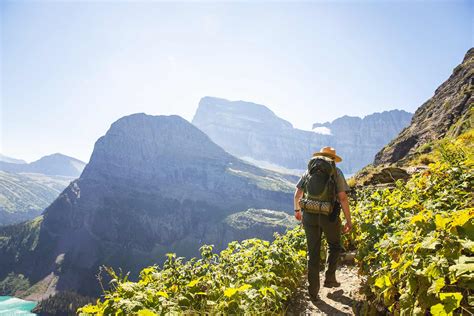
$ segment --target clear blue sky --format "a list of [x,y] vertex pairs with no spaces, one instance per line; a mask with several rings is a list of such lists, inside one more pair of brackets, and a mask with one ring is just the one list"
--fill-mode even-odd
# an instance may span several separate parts
[[344,114],[362,116],[374,112],[397,108],[413,111],[431,96],[439,84],[446,80],[469,48],[473,46],[474,1],[360,1],[268,3],[243,2],[239,3],[191,2],[187,3],[87,1],[39,2],[1,1],[1,153],[30,161],[50,153],[59,152],[88,161],[96,139],[105,133],[111,123],[122,116],[137,112],[152,114],[178,114],[191,121],[200,98],[207,95],[251,101],[264,104],[299,128],[310,130],[312,123],[331,120]]

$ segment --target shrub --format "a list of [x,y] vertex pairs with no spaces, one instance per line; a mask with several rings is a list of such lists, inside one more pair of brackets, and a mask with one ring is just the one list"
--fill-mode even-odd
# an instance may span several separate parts
[[472,189],[474,185],[472,146],[468,135],[451,142],[442,142],[436,151],[437,162],[430,165],[428,170],[415,175],[405,184],[399,181],[394,189],[376,190],[360,190],[354,215],[356,230],[354,234],[358,250],[357,258],[361,274],[366,276],[366,294],[376,302],[382,304],[395,314],[410,315],[424,315],[429,312],[435,315],[449,315],[455,312],[460,313],[467,311],[474,300],[474,207]]
[[128,315],[132,314],[147,315],[170,313],[211,313],[240,314],[244,312],[254,314],[261,313],[282,312],[286,302],[298,285],[306,265],[306,243],[303,230],[299,227],[289,231],[284,235],[275,234],[275,239],[272,243],[257,239],[251,239],[240,242],[233,242],[219,254],[213,253],[212,246],[206,245],[201,248],[201,259],[194,258],[186,262],[170,253],[162,268],[154,266],[143,269],[138,282],[131,282],[125,277],[120,276],[110,269],[106,269],[112,277],[111,289],[104,292],[104,298],[93,305],[88,305],[77,310],[82,315]]

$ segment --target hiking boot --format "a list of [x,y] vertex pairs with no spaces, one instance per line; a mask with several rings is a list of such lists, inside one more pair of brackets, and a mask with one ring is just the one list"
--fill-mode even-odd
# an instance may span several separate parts
[[324,287],[332,288],[335,287],[339,287],[341,284],[336,280],[335,273],[326,273],[325,276]]
[[311,294],[310,292],[309,297],[310,295],[310,300],[314,303],[319,302],[320,300],[320,298],[318,294]]
[[329,280],[325,280],[324,284],[324,288],[325,287],[329,288],[340,287],[341,284],[335,280],[333,281]]
[[311,301],[311,302],[316,303],[320,301],[322,300],[320,299],[318,294],[314,295],[315,294],[310,294],[309,297]]

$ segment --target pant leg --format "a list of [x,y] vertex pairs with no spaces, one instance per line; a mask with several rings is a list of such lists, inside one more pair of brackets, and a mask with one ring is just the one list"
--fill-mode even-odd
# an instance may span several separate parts
[[307,243],[308,254],[309,258],[308,263],[308,272],[309,292],[313,295],[317,295],[319,291],[320,285],[319,275],[320,267],[320,255],[321,243],[322,229],[319,223],[319,215],[311,214],[303,213],[303,223],[305,231]]
[[328,277],[332,280],[335,280],[335,273],[339,259],[341,253],[343,249],[341,245],[341,220],[339,219],[334,222],[330,222],[329,220],[322,225],[323,230],[325,235],[327,239],[329,253],[327,262],[328,266],[326,274],[326,277]]

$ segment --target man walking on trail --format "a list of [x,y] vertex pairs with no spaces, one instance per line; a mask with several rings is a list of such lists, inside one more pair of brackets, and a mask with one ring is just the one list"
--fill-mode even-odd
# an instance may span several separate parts
[[349,189],[341,170],[335,167],[335,163],[342,161],[333,148],[325,147],[315,153],[308,163],[308,169],[303,175],[297,184],[294,199],[295,216],[297,220],[302,220],[306,235],[309,256],[308,265],[308,271],[309,293],[312,300],[318,300],[318,294],[320,287],[319,273],[320,269],[320,254],[322,231],[325,234],[329,248],[328,265],[324,283],[324,287],[336,287],[340,286],[335,274],[340,253],[342,249],[341,244],[341,221],[339,215],[342,206],[346,222],[342,232],[346,233],[350,231],[352,227],[348,198],[346,193]]

